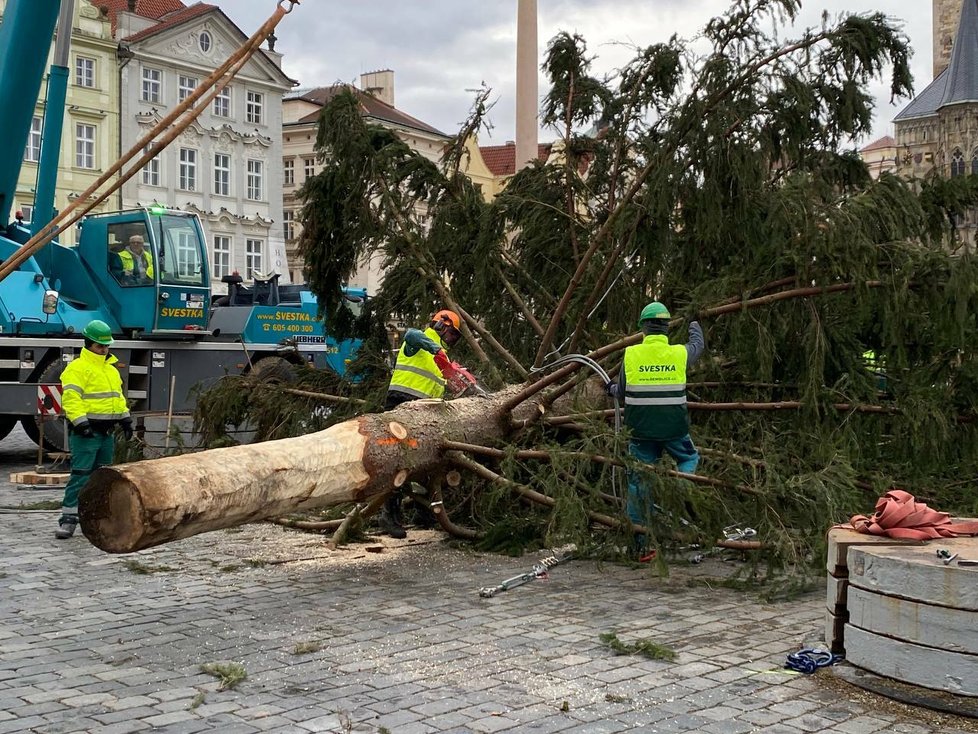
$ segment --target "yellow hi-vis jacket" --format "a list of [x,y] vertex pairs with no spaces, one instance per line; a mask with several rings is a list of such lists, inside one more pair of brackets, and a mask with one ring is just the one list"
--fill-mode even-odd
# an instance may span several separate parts
[[623,367],[624,383],[625,422],[635,438],[657,440],[668,440],[685,437],[689,432],[686,390],[686,376],[688,353],[686,345],[670,345],[666,335],[647,335],[641,344],[628,347],[625,351]]
[[80,355],[67,365],[61,376],[63,393],[62,402],[65,416],[73,427],[79,427],[87,421],[97,424],[119,421],[130,416],[126,400],[122,391],[122,381],[119,371],[114,365],[118,360],[112,355],[102,356],[83,348]]
[[[135,270],[134,253],[127,249],[124,249],[117,254],[121,261],[123,270],[126,275],[131,276],[135,275]],[[149,249],[144,249],[141,256],[146,279],[152,279],[154,275],[153,259]]]
[[[406,394],[416,398],[443,398],[446,383],[434,359],[434,355],[418,344],[409,344],[406,337],[400,348],[388,390]],[[436,331],[429,327],[422,333],[439,348],[445,349],[440,337]],[[408,350],[415,353],[409,356]]]

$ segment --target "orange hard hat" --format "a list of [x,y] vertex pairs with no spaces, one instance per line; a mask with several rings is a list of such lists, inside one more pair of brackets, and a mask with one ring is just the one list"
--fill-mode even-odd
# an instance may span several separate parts
[[435,313],[432,318],[432,322],[449,324],[456,329],[460,329],[460,317],[454,312],[450,310],[444,309]]

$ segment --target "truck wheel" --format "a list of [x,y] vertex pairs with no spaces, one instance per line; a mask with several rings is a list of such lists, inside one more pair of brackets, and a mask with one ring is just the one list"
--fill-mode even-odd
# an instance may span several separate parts
[[0,440],[3,440],[11,431],[18,422],[18,416],[9,416],[5,415],[0,417]]
[[272,356],[263,358],[255,364],[250,373],[256,379],[264,382],[286,384],[295,382],[297,378],[294,366],[284,358],[276,356]]
[[[69,452],[70,450],[64,436],[64,419],[59,416],[48,416],[43,424],[44,437],[43,442],[43,449],[50,452]],[[36,444],[41,445],[41,438],[39,420],[36,416],[26,416],[21,419],[21,424],[29,438]]]
[[[65,428],[65,420],[63,414],[55,416],[46,416],[43,422],[43,448],[48,451],[57,452],[69,452]],[[61,374],[67,364],[59,360],[51,363],[44,368],[37,381],[42,384],[60,384]],[[21,419],[21,423],[26,433],[36,444],[41,445],[41,424],[37,416],[26,416]]]

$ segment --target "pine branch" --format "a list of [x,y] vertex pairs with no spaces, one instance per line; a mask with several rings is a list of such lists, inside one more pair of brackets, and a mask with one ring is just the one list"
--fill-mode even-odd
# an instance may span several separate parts
[[[472,453],[494,458],[501,459],[511,456],[518,459],[552,462],[555,456],[584,460],[600,464],[622,467],[628,467],[623,461],[602,455],[577,452],[530,450],[520,450],[508,452],[490,447],[451,441],[446,441],[441,444],[447,451]],[[756,496],[764,494],[759,490],[743,485],[737,485],[701,475],[670,470],[666,470],[664,474],[697,484],[725,489],[733,489]]]
[[530,310],[525,302],[505,276],[501,268],[497,266],[496,271],[504,287],[517,307],[537,334],[537,335],[543,337],[544,331],[535,316]]
[[325,402],[329,402],[342,404],[367,405],[367,401],[362,399],[339,396],[330,394],[313,392],[294,388],[281,388],[282,392],[300,397],[302,397]]
[[432,284],[446,307],[458,313],[461,317],[460,330],[467,343],[481,363],[486,364],[490,363],[489,357],[475,338],[466,319],[462,315],[462,310],[440,277],[429,273],[427,269],[419,266],[415,269]]
[[460,306],[456,303],[456,308],[460,316],[484,339],[491,345],[494,349],[518,374],[525,379],[529,376],[528,372],[516,358],[477,320],[469,314]]

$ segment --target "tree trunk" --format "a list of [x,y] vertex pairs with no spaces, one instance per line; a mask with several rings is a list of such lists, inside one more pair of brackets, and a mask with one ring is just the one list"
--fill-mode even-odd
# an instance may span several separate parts
[[[424,474],[444,463],[442,443],[446,440],[492,445],[512,430],[509,411],[502,406],[519,388],[509,388],[489,398],[470,398],[451,401],[421,400],[407,403],[387,413],[365,415],[320,432],[289,439],[231,447],[98,469],[82,492],[78,509],[84,533],[93,544],[107,552],[128,553],[201,533],[282,516],[294,511],[358,502],[400,486],[411,475]],[[529,416],[537,408],[528,400],[514,417]]]

